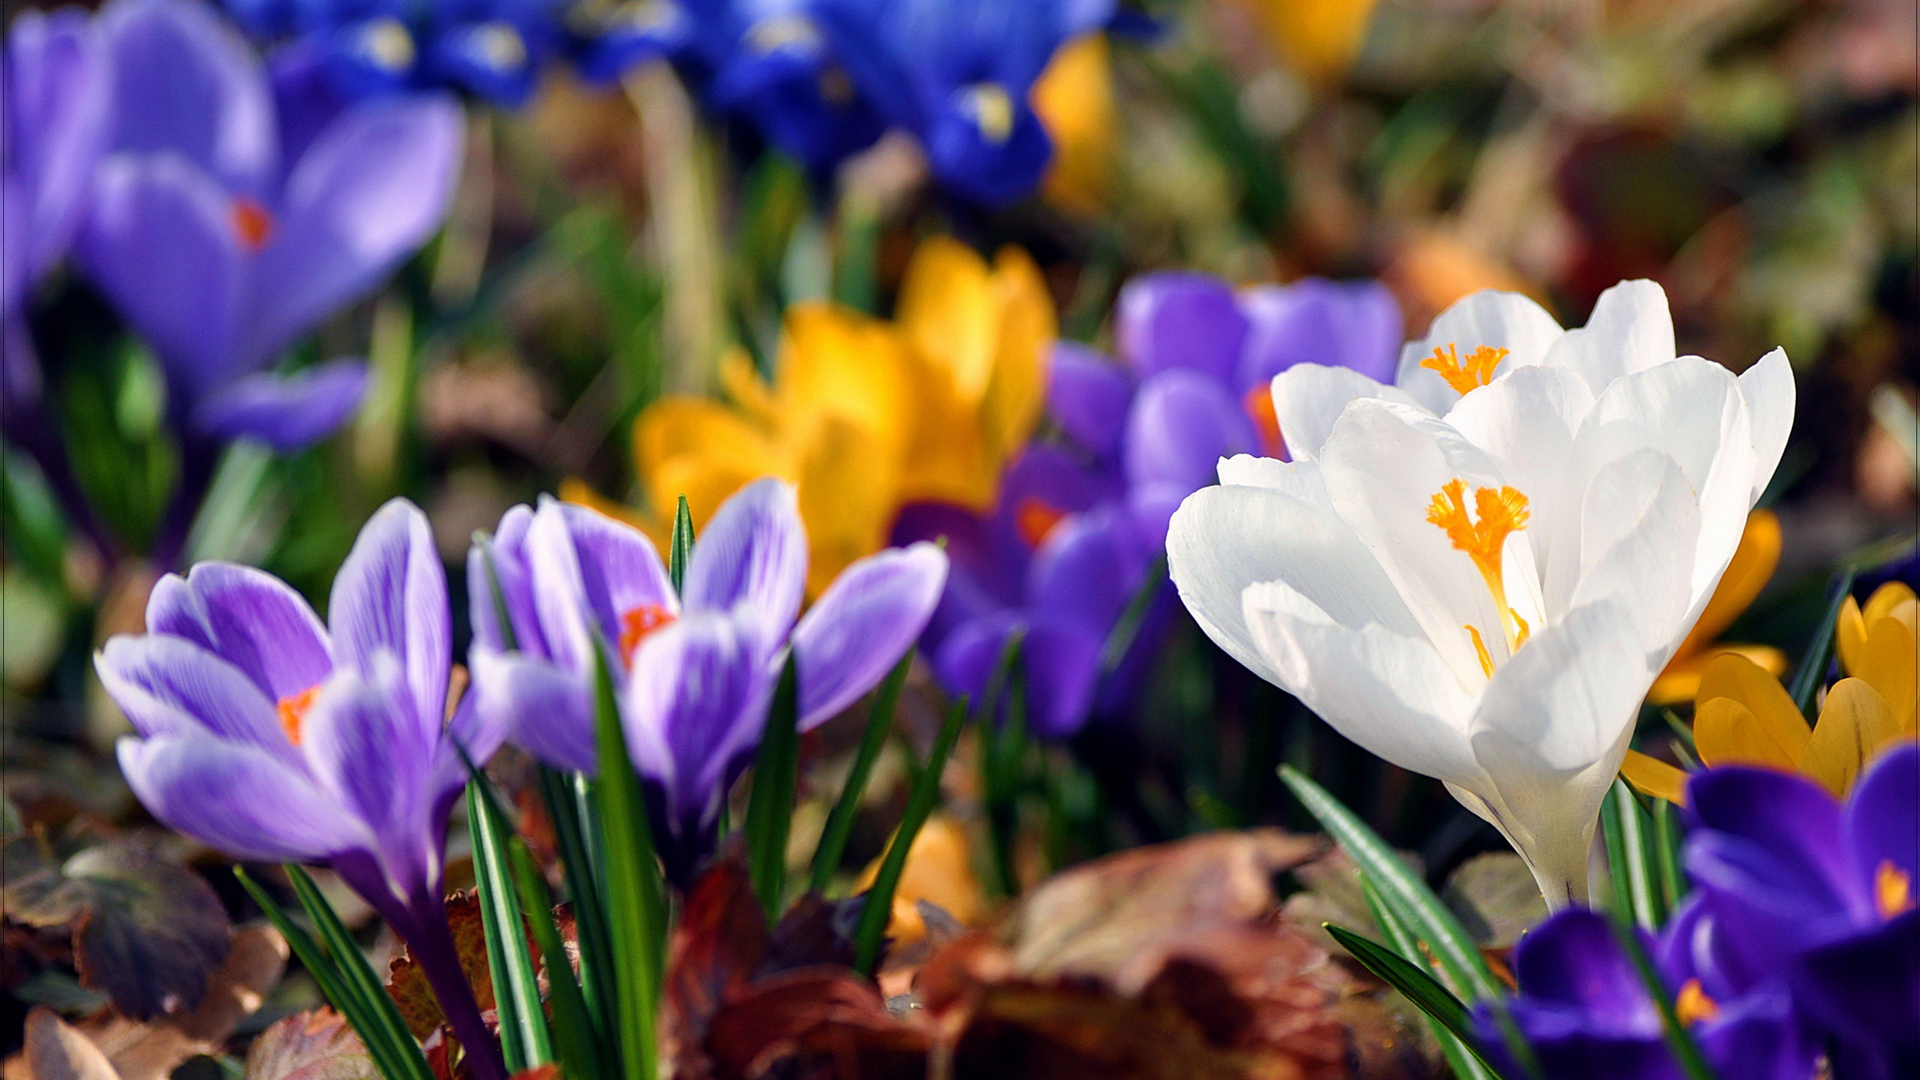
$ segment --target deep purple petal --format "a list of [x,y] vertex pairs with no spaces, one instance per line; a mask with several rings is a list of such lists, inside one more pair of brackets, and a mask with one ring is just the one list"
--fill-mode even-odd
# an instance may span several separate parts
[[241,670],[191,641],[162,634],[116,635],[96,656],[96,669],[108,693],[140,734],[214,737],[255,747],[290,763],[298,758],[286,737],[274,705]]
[[1080,624],[1087,632],[1106,638],[1138,588],[1153,554],[1122,508],[1112,506],[1072,516],[1055,529],[1035,556],[1029,572],[1029,605],[1032,610]]
[[[1592,1017],[1580,1009],[1557,1005],[1541,1005],[1522,999],[1510,1002],[1511,1016],[1539,1063],[1541,1074],[1549,1080],[1683,1080],[1684,1074],[1656,1030],[1653,1034],[1622,1032],[1594,1022]],[[1483,1003],[1475,1008],[1475,1028],[1481,1043],[1504,1077],[1524,1077],[1528,1073],[1507,1049],[1490,1006]]]
[[119,766],[136,796],[158,820],[235,858],[263,861],[322,861],[339,852],[366,845],[370,839],[362,826],[312,783],[302,771],[257,748],[201,736],[164,736],[146,739],[123,738],[118,745]]
[[842,711],[879,682],[920,635],[942,594],[948,559],[936,544],[923,542],[906,549],[890,549],[859,560],[842,572],[798,623],[791,638],[798,669],[799,727],[804,733]]
[[1046,403],[1048,412],[1068,435],[1092,453],[1105,457],[1118,450],[1133,389],[1132,380],[1125,370],[1095,349],[1063,340],[1055,344],[1051,355]]
[[1906,875],[1907,881],[1920,884],[1920,744],[1907,742],[1883,754],[1857,782],[1844,814],[1843,826],[1859,882],[1870,888],[1883,863]]
[[112,149],[123,151],[175,151],[186,156],[228,188],[261,200],[277,169],[277,137],[268,82],[260,62],[237,32],[217,17],[212,6],[180,0],[127,0],[106,6],[98,22],[111,55],[116,118]]
[[646,638],[635,654],[623,702],[622,719],[634,763],[643,777],[660,788],[669,819],[655,825],[671,839],[701,836],[717,818],[727,785],[751,754],[764,728],[773,682],[752,626],[742,627],[727,616],[697,610]]
[[682,601],[686,611],[743,612],[761,628],[760,646],[769,649],[791,629],[803,594],[808,560],[806,536],[798,512],[795,488],[771,477],[747,485],[724,502],[698,537],[685,580]]
[[352,359],[338,359],[287,376],[265,373],[244,376],[202,400],[194,414],[194,422],[203,432],[224,440],[249,436],[285,454],[322,440],[348,421],[358,408],[367,386],[367,371],[364,362]]
[[425,514],[405,499],[392,499],[369,519],[335,578],[329,602],[329,614],[336,665],[356,668],[365,676],[371,676],[378,653],[394,655],[404,674],[410,714],[419,731],[438,735],[443,722],[451,661],[450,620],[445,574]]
[[1783,987],[1777,982],[1738,998],[1718,1001],[1719,1014],[1714,1020],[1695,1026],[1694,1035],[1718,1077],[1758,1080],[1807,1080],[1814,1075],[1818,1046],[1792,1011],[1790,1000]]
[[[1736,892],[1766,881],[1766,895],[1747,898],[1790,920],[1798,907],[1807,918],[1864,903],[1864,892],[1854,875],[1843,840],[1840,808],[1826,791],[1806,778],[1769,769],[1729,766],[1697,773],[1688,781],[1688,807],[1703,834],[1688,850],[1688,869],[1708,878],[1701,883]],[[1714,841],[1703,850],[1700,840]]]
[[245,286],[246,258],[233,225],[233,206],[227,193],[203,170],[175,151],[142,155],[118,155],[107,160],[96,173],[91,210],[77,241],[77,254],[94,283],[108,296],[121,316],[154,348],[168,373],[170,386],[195,398],[232,377]]
[[967,694],[977,700],[986,693],[1010,635],[1017,631],[1024,635],[1020,656],[1027,690],[1027,720],[1030,731],[1044,739],[1064,739],[1083,727],[1093,698],[1103,637],[1074,623],[1011,611],[986,616],[955,628],[933,659],[937,676],[950,694]]
[[1796,959],[1788,974],[1797,1006],[1820,1026],[1861,1049],[1870,1057],[1885,1055],[1920,1066],[1920,910],[1909,906],[1904,912],[1873,927],[1809,950]]
[[195,565],[186,578],[168,574],[154,586],[145,615],[149,632],[183,637],[214,653],[244,673],[271,703],[300,694],[324,681],[333,669],[326,631],[304,598],[284,582],[260,570],[230,563],[208,562]]
[[1350,368],[1381,382],[1392,382],[1405,322],[1391,291],[1373,281],[1337,282],[1312,277],[1289,286],[1263,286],[1245,291],[1239,300],[1250,321],[1250,331],[1234,387],[1242,391],[1267,384],[1273,376],[1301,362]]
[[1136,485],[1163,483],[1184,486],[1187,493],[1214,483],[1219,459],[1245,453],[1259,453],[1259,442],[1249,417],[1222,384],[1191,371],[1178,369],[1158,374],[1144,383],[1136,396],[1128,420],[1124,459],[1128,483]]
[[1224,387],[1235,377],[1249,327],[1226,283],[1206,275],[1184,272],[1162,272],[1133,279],[1121,290],[1116,307],[1116,337],[1120,353],[1142,380],[1171,369],[1186,369]]
[[469,657],[476,711],[484,722],[505,732],[506,738],[554,767],[592,773],[598,770],[591,685],[578,675],[544,660],[519,653],[503,653],[477,645]]
[[[1026,507],[1033,504],[1053,513],[1069,513],[1088,509],[1119,494],[1119,479],[1111,470],[1088,462],[1064,447],[1034,443],[1023,449],[1007,466],[1002,476],[999,503],[995,516],[1006,527],[1020,529],[1019,516]],[[1031,537],[1009,535],[1023,546],[1032,546]]]
[[898,547],[924,540],[942,543],[950,561],[947,583],[940,603],[929,623],[922,643],[931,653],[958,624],[994,611],[1020,604],[1027,558],[1024,544],[1007,553],[996,540],[994,524],[970,511],[945,503],[917,503],[904,506],[896,518],[891,542]]
[[437,888],[441,856],[440,835],[428,818],[440,792],[433,789],[440,748],[439,730],[424,731],[411,714],[405,678],[394,653],[381,653],[369,669],[342,669],[324,686],[306,716],[301,747],[317,784],[345,809],[362,820],[374,839],[374,852],[398,898]]
[[1566,908],[1521,938],[1514,955],[1514,971],[1524,997],[1542,1003],[1575,1007],[1594,1015],[1596,1022],[1613,1031],[1659,1035],[1659,1014],[1606,916],[1585,908]]
[[301,160],[312,143],[343,111],[347,103],[336,91],[328,72],[325,51],[311,38],[296,40],[276,49],[268,58],[268,67],[279,130],[282,175],[276,179],[283,185],[287,173]]
[[263,362],[339,306],[366,294],[436,231],[448,210],[462,155],[462,115],[452,98],[433,96],[366,102],[343,113],[316,140],[291,173],[265,248],[259,253],[257,272],[262,283],[244,352],[249,363]]
[[1754,967],[1754,960],[1724,933],[1715,915],[1715,907],[1710,896],[1695,891],[1675,912],[1662,932],[1658,955],[1659,968],[1672,985],[1680,986],[1693,979],[1699,979],[1706,994],[1716,999],[1728,999],[1745,992],[1773,973]]

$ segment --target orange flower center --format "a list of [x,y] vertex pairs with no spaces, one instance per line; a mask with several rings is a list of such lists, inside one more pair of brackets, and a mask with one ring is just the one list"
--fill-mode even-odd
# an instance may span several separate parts
[[676,616],[665,607],[657,604],[641,604],[623,613],[619,645],[622,663],[630,667],[637,649],[648,636],[673,622]]
[[[1510,654],[1526,642],[1531,631],[1526,621],[1511,609],[1504,586],[1503,549],[1508,536],[1527,527],[1530,514],[1528,498],[1511,486],[1477,488],[1474,493],[1474,510],[1470,516],[1466,500],[1466,484],[1457,478],[1448,482],[1430,501],[1426,521],[1444,530],[1454,548],[1468,554],[1484,581],[1500,615]],[[1482,670],[1490,679],[1494,665],[1478,629],[1470,625],[1465,627],[1472,639]]]
[[1067,516],[1065,512],[1036,497],[1029,496],[1021,500],[1016,507],[1015,522],[1019,534],[1031,547],[1038,548],[1057,525]]
[[274,222],[270,213],[258,202],[242,197],[233,199],[231,210],[231,225],[247,251],[258,251],[264,246],[272,231]]
[[1719,1007],[1712,997],[1705,993],[1698,979],[1690,979],[1683,985],[1675,1004],[1675,1015],[1683,1026],[1691,1026],[1699,1021],[1714,1019],[1719,1013]]
[[1454,344],[1449,343],[1444,350],[1436,346],[1433,355],[1420,363],[1422,368],[1436,371],[1456,393],[1463,395],[1492,381],[1495,368],[1509,353],[1509,349],[1486,346],[1479,346],[1463,360],[1458,355]]
[[1874,896],[1877,911],[1883,919],[1888,919],[1905,911],[1915,903],[1910,875],[1895,866],[1891,860],[1882,860],[1877,867],[1874,884]]
[[323,685],[317,683],[301,691],[283,698],[277,702],[276,709],[282,727],[290,743],[297,747],[302,743],[302,727],[305,717]]
[[1243,409],[1253,422],[1261,440],[1261,448],[1265,456],[1279,458],[1285,455],[1285,445],[1269,385],[1262,384],[1249,390],[1243,399]]

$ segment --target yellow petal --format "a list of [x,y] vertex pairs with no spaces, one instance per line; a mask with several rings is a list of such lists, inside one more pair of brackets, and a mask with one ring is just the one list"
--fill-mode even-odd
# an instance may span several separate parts
[[868,431],[836,417],[826,417],[816,427],[799,463],[798,502],[809,540],[809,594],[817,597],[848,564],[885,546],[898,502],[898,465],[896,457],[882,451]]
[[1736,618],[1749,607],[1770,580],[1778,564],[1782,542],[1778,517],[1769,510],[1757,509],[1749,514],[1740,542],[1733,557],[1700,617],[1675,654],[1675,664],[1703,650],[1731,625]]
[[1325,80],[1342,75],[1360,50],[1375,0],[1247,0],[1269,41],[1270,47],[1296,72],[1311,80]]
[[[985,907],[983,892],[972,867],[970,847],[965,830],[949,814],[935,813],[916,834],[895,893],[888,934],[897,941],[919,940],[927,930],[915,904],[922,899],[939,907],[964,926],[978,922]],[[867,866],[855,886],[855,893],[869,888],[876,879],[882,855]]]
[[895,314],[900,329],[922,360],[946,373],[960,401],[972,408],[981,401],[992,378],[1000,335],[1000,316],[998,299],[986,260],[968,246],[947,235],[933,235],[921,243],[912,255],[902,283]]
[[743,349],[735,347],[728,350],[722,358],[720,372],[722,388],[742,412],[764,427],[772,428],[778,424],[779,417],[772,392],[761,377],[750,355]]
[[1862,660],[1867,634],[1867,625],[1861,610],[1853,596],[1845,597],[1835,623],[1835,646],[1843,671],[1850,675],[1857,674]]
[[1920,704],[1915,695],[1920,694],[1920,646],[1914,634],[1902,620],[1892,617],[1884,617],[1869,623],[1866,640],[1860,648],[1857,669],[1851,672],[1878,691],[1889,706],[1897,727],[1903,730],[1913,729]]
[[1677,767],[1638,751],[1629,750],[1622,765],[1621,774],[1630,784],[1643,793],[1679,805],[1685,805],[1685,784],[1688,774]]
[[904,345],[897,333],[886,324],[846,308],[822,303],[802,303],[789,307],[783,327],[778,393],[783,439],[791,445],[801,445],[813,438],[812,427],[830,416],[866,431],[877,451],[897,457],[913,426],[911,389],[905,372]]
[[1802,752],[1810,735],[1802,721],[1798,738],[1791,738],[1788,729],[1764,722],[1742,702],[1722,696],[1706,701],[1696,708],[1693,727],[1697,751],[1702,762],[1709,766],[1736,764],[1760,765],[1792,772],[1799,764]]
[[984,442],[977,414],[962,400],[946,370],[920,362],[911,366],[916,404],[916,425],[906,453],[901,482],[901,501],[946,501],[984,513],[993,507],[998,484],[998,472]]
[[1869,598],[1863,610],[1864,621],[1870,626],[1875,622],[1890,615],[1901,605],[1917,603],[1916,592],[1903,582],[1892,581],[1879,586]]
[[1042,185],[1042,194],[1048,201],[1080,215],[1095,215],[1105,206],[1111,185],[1115,152],[1115,107],[1108,45],[1105,35],[1094,32],[1060,48],[1032,89],[1031,103],[1054,144],[1054,154]]
[[[1696,710],[1695,729],[1698,738],[1701,712],[1713,699],[1726,698],[1741,704],[1759,723],[1766,741],[1781,749],[1776,758],[1784,768],[1794,768],[1810,734],[1806,721],[1776,677],[1750,659],[1737,653],[1723,653],[1711,659],[1702,675]],[[1711,764],[1718,763],[1708,756],[1704,743],[1701,747],[1704,760]]]
[[1059,330],[1052,299],[1038,267],[1024,250],[1010,246],[1001,248],[995,260],[994,287],[999,301],[1001,320],[994,369],[982,408],[981,422],[987,450],[996,471],[1005,458],[1028,441],[1041,414],[1048,378],[1048,355]]
[[1847,678],[1836,683],[1829,692],[1800,765],[1801,771],[1839,797],[1844,797],[1865,764],[1882,748],[1900,737],[1900,730],[1885,697],[1861,679]]
[[1740,643],[1716,643],[1706,649],[1688,656],[1676,656],[1655,682],[1648,695],[1648,700],[1655,705],[1671,705],[1693,701],[1698,697],[1703,673],[1712,660],[1723,653],[1734,653],[1745,657],[1777,678],[1787,670],[1788,659],[1785,653],[1771,646]]
[[[770,470],[778,455],[768,432],[717,402],[697,397],[675,396],[661,398],[643,410],[635,423],[634,440],[638,475],[656,501],[661,497],[653,475],[668,460],[684,456],[713,456],[728,460],[750,462]],[[670,490],[663,495],[670,513],[675,495]]]

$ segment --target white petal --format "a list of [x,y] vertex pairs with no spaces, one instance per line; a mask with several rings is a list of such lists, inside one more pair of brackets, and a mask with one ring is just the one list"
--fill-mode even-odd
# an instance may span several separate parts
[[1474,701],[1430,642],[1422,635],[1399,633],[1373,621],[1357,626],[1344,625],[1284,580],[1249,586],[1243,598],[1243,615],[1258,647],[1282,679],[1280,684],[1349,739],[1402,768],[1446,779],[1474,781],[1481,779],[1465,731]]
[[1252,487],[1279,491],[1311,504],[1332,509],[1318,462],[1302,461],[1284,462],[1277,459],[1242,455],[1221,459],[1218,466],[1219,481],[1222,485]]
[[1211,487],[1190,495],[1173,517],[1167,544],[1170,574],[1187,608],[1208,636],[1248,668],[1277,685],[1286,686],[1254,642],[1243,615],[1242,595],[1250,584],[1283,579],[1308,590],[1314,602],[1338,622],[1354,627],[1377,621],[1405,634],[1417,632],[1417,625],[1385,576],[1343,521],[1326,510],[1274,490],[1249,487]]
[[1295,461],[1315,461],[1338,416],[1350,401],[1361,398],[1382,397],[1411,404],[1415,400],[1402,389],[1384,385],[1350,368],[1307,363],[1296,365],[1274,376],[1270,388],[1280,432],[1290,458]]
[[1463,355],[1483,345],[1510,351],[1497,370],[1502,372],[1543,362],[1550,348],[1563,332],[1557,321],[1537,303],[1521,294],[1486,290],[1465,297],[1442,312],[1433,322],[1426,337],[1404,346],[1395,383],[1432,412],[1444,416],[1460,398],[1436,372],[1419,367],[1436,349],[1451,345]]
[[1683,474],[1671,458],[1653,448],[1645,448],[1609,464],[1587,487],[1580,517],[1580,579],[1571,604],[1578,609],[1611,596],[1627,607],[1635,620],[1650,668],[1662,669],[1698,614],[1693,608],[1689,586],[1700,521],[1699,508]]
[[1796,407],[1796,387],[1790,363],[1783,349],[1775,348],[1740,375],[1738,381],[1748,408],[1755,458],[1751,498],[1755,502],[1770,482],[1786,445]]
[[1654,281],[1641,279],[1619,282],[1601,294],[1585,327],[1567,332],[1549,350],[1545,364],[1579,373],[1597,395],[1613,380],[1673,360],[1676,356],[1672,319],[1664,290]]

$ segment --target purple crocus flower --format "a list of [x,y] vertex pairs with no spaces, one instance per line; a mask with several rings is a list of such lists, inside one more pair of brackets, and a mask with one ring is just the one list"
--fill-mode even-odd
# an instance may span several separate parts
[[1268,390],[1274,376],[1302,361],[1347,366],[1375,377],[1390,376],[1397,361],[1402,319],[1390,293],[1376,282],[1338,283],[1315,279],[1236,291],[1215,277],[1192,273],[1158,273],[1134,280],[1121,291],[1115,329],[1121,364],[1081,345],[1058,343],[1051,357],[1047,409],[1060,438],[1031,446],[1007,469],[996,509],[984,517],[947,505],[908,506],[895,524],[895,541],[946,536],[955,569],[925,642],[945,686],[954,693],[982,693],[1011,634],[1022,633],[1030,725],[1045,738],[1068,738],[1091,718],[1118,715],[1134,700],[1177,603],[1165,581],[1146,600],[1142,619],[1122,656],[1105,655],[1114,630],[1164,549],[1168,520],[1185,496],[1213,482],[1218,461],[1237,454],[1284,454]]
[[294,589],[262,571],[226,563],[200,563],[185,577],[167,575],[156,585],[147,608],[147,634],[114,636],[95,659],[102,683],[139,733],[118,744],[120,766],[136,796],[160,821],[238,859],[327,863],[366,899],[410,945],[482,1080],[502,1080],[505,1071],[460,967],[443,907],[444,844],[450,808],[467,779],[461,749],[477,764],[488,759],[502,738],[482,711],[463,707],[448,717],[450,622],[445,576],[425,516],[410,503],[394,499],[367,522],[333,584],[326,627]]
[[658,847],[672,877],[684,885],[712,844],[723,799],[757,747],[772,695],[790,650],[797,659],[799,730],[811,730],[871,690],[921,633],[942,591],[948,560],[932,543],[882,552],[853,563],[802,616],[808,550],[792,485],[763,478],[724,502],[700,537],[677,596],[652,543],[639,531],[587,508],[543,498],[538,509],[510,509],[490,545],[476,545],[468,560],[474,643],[470,658],[479,709],[533,754],[556,766],[590,773],[596,768],[592,700],[596,649],[611,660],[629,752],[649,791]]
[[[1843,808],[1823,788],[1797,775],[1734,765],[1704,771],[1688,781],[1688,808],[1693,821],[1684,862],[1696,889],[1656,941],[1644,940],[1681,1018],[1721,1077],[1762,1080],[1808,1080],[1821,1053],[1843,1080],[1888,1080],[1920,1074],[1920,910],[1915,907],[1914,881],[1920,870],[1920,747],[1909,742],[1882,756],[1863,776]],[[1604,916],[1572,907],[1523,937],[1514,956],[1520,994],[1508,1004],[1515,1023],[1541,1063],[1546,1080],[1678,1080],[1683,1074],[1663,1040],[1658,1012]],[[1482,1005],[1475,1018],[1484,1046],[1503,1060],[1507,1055],[1491,1009]]]
[[109,155],[99,168],[77,247],[88,274],[157,354],[167,375],[170,407],[183,434],[201,440],[252,436],[286,451],[323,438],[351,415],[365,389],[364,365],[340,359],[286,378],[265,371],[281,351],[334,310],[368,292],[435,231],[447,210],[461,157],[462,125],[458,105],[448,96],[405,97],[352,106],[317,125],[307,102],[289,97],[313,80],[275,82],[237,33],[205,6],[188,0],[114,0],[100,14],[97,27],[110,58],[116,116]]

